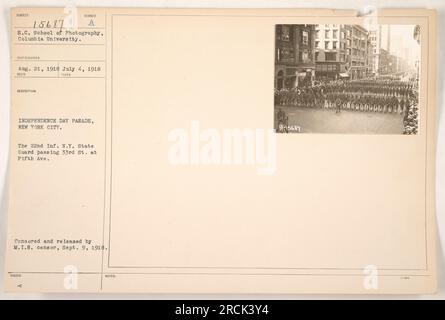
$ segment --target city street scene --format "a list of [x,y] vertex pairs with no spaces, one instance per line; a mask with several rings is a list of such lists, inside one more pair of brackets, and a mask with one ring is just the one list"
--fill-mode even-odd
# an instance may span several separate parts
[[418,105],[419,99],[420,47],[420,27],[415,25],[375,25],[371,26],[326,24],[318,25],[299,24],[291,25],[276,25],[275,36],[275,82],[274,105],[274,127],[277,133],[344,133],[367,134],[417,134],[419,119]]

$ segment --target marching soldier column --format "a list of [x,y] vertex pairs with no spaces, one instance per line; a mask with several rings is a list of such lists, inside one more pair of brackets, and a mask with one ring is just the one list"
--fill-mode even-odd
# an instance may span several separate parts
[[[275,106],[293,106],[305,108],[318,108],[326,110],[335,110],[337,114],[342,110],[358,112],[366,112],[397,113],[403,115],[404,130],[403,134],[416,134],[418,129],[418,107],[417,103],[418,99],[418,95],[415,81],[401,81],[400,78],[393,76],[386,76],[372,79],[367,79],[346,81],[338,80],[327,82],[320,82],[312,86],[300,87],[292,89],[287,89],[275,90]],[[279,112],[282,119],[286,119],[284,111],[280,109]]]

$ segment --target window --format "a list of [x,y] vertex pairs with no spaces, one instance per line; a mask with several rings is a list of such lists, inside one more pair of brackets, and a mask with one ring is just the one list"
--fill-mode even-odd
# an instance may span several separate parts
[[315,35],[316,39],[319,39],[320,34],[320,30],[316,30],[316,34]]
[[337,41],[333,41],[333,49],[337,49]]
[[315,47],[318,48],[319,48],[320,44],[320,41],[315,41]]
[[277,52],[277,60],[280,61],[287,62],[291,62],[293,61],[294,55],[293,49],[289,48],[279,48]]
[[334,52],[326,52],[325,57],[325,61],[337,61],[337,54]]
[[304,45],[308,45],[309,40],[309,36],[307,31],[302,31],[302,42]]
[[290,31],[289,26],[283,25],[281,31],[281,40],[288,41],[289,41],[290,37]]
[[338,31],[337,30],[333,30],[333,38],[336,39],[338,38]]
[[300,51],[299,54],[299,61],[302,62],[307,62],[309,58],[308,53],[307,51]]
[[295,75],[296,71],[296,69],[294,68],[286,68],[286,75],[291,76]]
[[329,49],[329,41],[325,41],[325,49]]
[[329,38],[329,30],[325,30],[325,38]]

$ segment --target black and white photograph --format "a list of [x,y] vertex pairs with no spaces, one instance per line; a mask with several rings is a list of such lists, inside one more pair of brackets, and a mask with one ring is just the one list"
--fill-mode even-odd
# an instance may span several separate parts
[[284,24],[275,26],[275,54],[274,127],[277,133],[341,133],[364,134],[393,134],[416,135],[419,129],[419,83],[421,50],[420,27],[416,25],[386,25],[382,24],[366,26],[358,25],[314,24]]

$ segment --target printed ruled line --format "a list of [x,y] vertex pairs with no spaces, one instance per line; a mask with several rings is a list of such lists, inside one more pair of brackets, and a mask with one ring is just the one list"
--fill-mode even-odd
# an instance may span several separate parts
[[106,44],[94,44],[76,43],[15,43],[12,45],[49,45],[58,46],[56,45],[63,46],[103,46]]
[[34,59],[17,59],[13,61],[16,62],[103,62],[105,63],[107,61],[103,60],[52,60]]
[[105,29],[105,27],[81,27],[69,28],[65,27],[59,28],[39,28],[32,26],[27,27],[25,26],[15,26],[12,28],[17,29],[26,29],[45,30],[62,30],[74,30],[81,29],[88,30],[101,29]]
[[44,76],[15,76],[15,78],[25,79],[28,78],[51,79],[68,79],[72,78],[79,79],[102,79],[106,77],[79,77],[71,76],[67,77],[61,76],[48,77]]
[[[100,274],[107,275],[114,275],[118,274],[123,275],[230,275],[263,276],[358,276],[363,277],[363,273],[235,273],[209,272],[205,273],[187,272],[174,273],[168,272],[138,272],[134,273],[124,272],[77,272],[77,274],[82,275],[82,274],[89,275],[96,275]],[[427,274],[379,274],[379,277],[430,277],[433,275]],[[60,275],[66,275],[67,273],[58,271],[54,272],[41,271],[33,272],[27,271],[29,272],[8,272],[8,274],[37,274]]]
[[[298,17],[307,18],[314,18],[309,16],[300,16],[296,15],[288,16],[262,16],[240,15],[223,15],[217,14],[213,15],[205,14],[201,15],[187,14],[143,14],[121,13],[111,14],[111,90],[110,88],[111,94],[111,143],[110,150],[111,148],[110,171],[109,214],[108,247],[108,268],[126,268],[130,269],[134,268],[147,269],[152,267],[146,266],[114,266],[110,264],[111,256],[111,237],[112,207],[113,165],[113,86],[113,28],[115,16],[122,17],[142,17],[165,16],[197,17],[227,17],[231,18],[240,17],[263,18],[294,18]],[[427,209],[425,203],[425,267],[421,269],[391,269],[395,271],[414,271],[412,270],[426,271],[429,269],[428,262],[428,245],[427,240],[428,236],[427,223]],[[420,16],[395,16],[385,15],[384,18],[420,18]],[[341,19],[343,17],[332,17],[332,15],[317,17],[325,17],[333,19],[337,18]],[[354,270],[350,268],[339,268],[335,270]],[[248,267],[245,269],[262,269],[264,268]],[[425,17],[428,24],[428,31],[429,29],[429,16]],[[429,68],[429,59],[427,59],[427,73]],[[427,188],[426,175],[425,176],[425,189]],[[427,80],[426,85],[427,93],[428,91],[428,82]],[[310,270],[315,268],[304,268],[304,270]],[[208,267],[211,268],[217,269],[220,267]],[[425,158],[428,156],[426,149]],[[182,267],[170,267],[172,268],[184,268]],[[170,274],[180,274],[182,273],[171,273]]]

